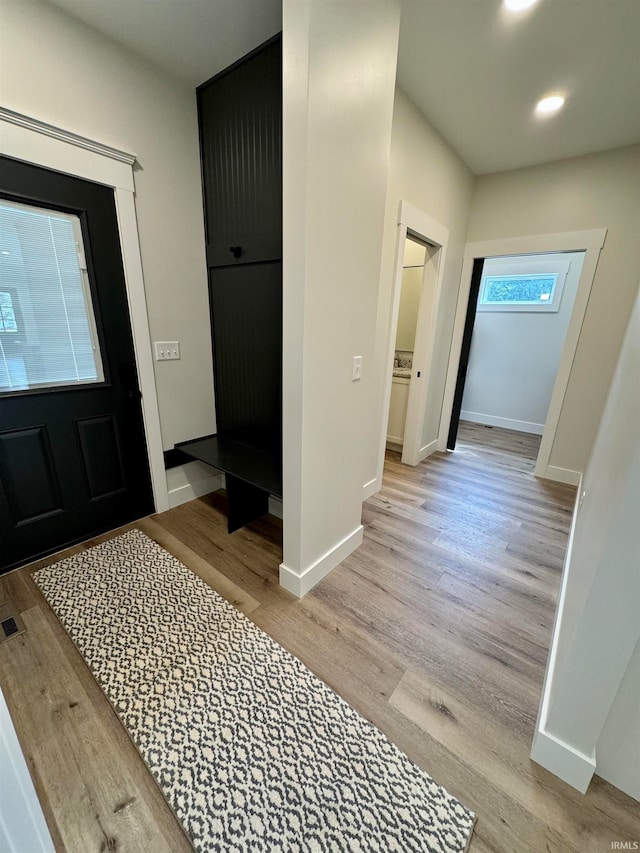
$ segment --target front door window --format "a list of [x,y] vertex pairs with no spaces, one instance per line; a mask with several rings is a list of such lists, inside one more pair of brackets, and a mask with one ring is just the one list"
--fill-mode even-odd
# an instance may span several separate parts
[[104,375],[87,273],[81,224],[78,216],[0,199],[0,394],[104,382]]

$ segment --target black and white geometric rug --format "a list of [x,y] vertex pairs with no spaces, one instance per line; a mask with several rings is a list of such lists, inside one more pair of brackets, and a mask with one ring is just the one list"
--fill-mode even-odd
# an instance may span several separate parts
[[347,853],[462,852],[468,847],[475,816],[388,741],[386,737],[290,654],[176,559],[138,530],[134,530],[34,573],[34,579],[89,666],[119,716],[197,851],[233,851],[251,853],[343,851]]

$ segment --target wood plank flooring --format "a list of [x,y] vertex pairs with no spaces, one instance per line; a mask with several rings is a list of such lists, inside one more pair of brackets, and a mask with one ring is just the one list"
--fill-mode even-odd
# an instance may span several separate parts
[[[471,853],[589,853],[610,850],[614,841],[640,841],[640,810],[637,803],[597,777],[584,797],[529,760],[574,496],[572,487],[536,480],[532,474],[539,437],[463,423],[456,453],[435,455],[413,469],[401,464],[399,454],[388,452],[383,490],[363,505],[364,545],[300,602],[278,587],[278,566],[281,559],[281,525],[272,516],[228,537],[222,497],[214,494],[137,523],[139,527],[224,595],[379,727],[416,762],[478,814]],[[3,576],[0,585],[22,614],[28,633],[0,645],[0,681],[57,849],[71,853],[98,851],[187,851],[189,843],[95,681],[31,579],[31,573],[53,557]],[[104,536],[64,553],[73,553],[109,537]]]

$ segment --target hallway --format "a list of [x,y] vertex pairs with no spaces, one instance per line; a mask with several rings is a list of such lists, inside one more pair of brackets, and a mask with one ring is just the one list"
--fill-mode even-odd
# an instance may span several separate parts
[[[398,454],[387,453],[383,490],[365,504],[366,541],[358,554],[383,569],[385,558],[394,563],[380,580],[392,597],[407,608],[414,636],[414,653],[419,667],[438,680],[439,687],[454,691],[461,689],[477,710],[482,710],[527,738],[533,735],[575,492],[574,488],[535,479],[532,474],[540,437],[462,422],[456,452],[434,455],[414,469],[400,464]],[[362,566],[363,577],[374,577]]]

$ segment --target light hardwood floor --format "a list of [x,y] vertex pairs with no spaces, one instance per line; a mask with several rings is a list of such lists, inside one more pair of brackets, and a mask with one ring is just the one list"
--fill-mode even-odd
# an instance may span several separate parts
[[[222,497],[215,495],[192,502],[136,525],[201,576],[316,673],[478,815],[471,853],[537,851],[584,853],[612,850],[612,841],[640,841],[640,810],[637,803],[597,777],[584,797],[529,761],[528,755],[537,712],[575,489],[534,479],[532,474],[538,437],[463,424],[457,453],[432,457],[413,469],[400,464],[399,454],[388,453],[383,490],[364,504],[365,544],[300,602],[278,587],[278,566],[281,559],[281,526],[271,517],[228,537]],[[185,851],[191,847],[104,696],[29,576],[49,559],[5,575],[0,582],[22,614],[29,632],[0,645],[0,680],[58,851],[105,851]],[[73,553],[109,536],[104,536],[64,553]]]

